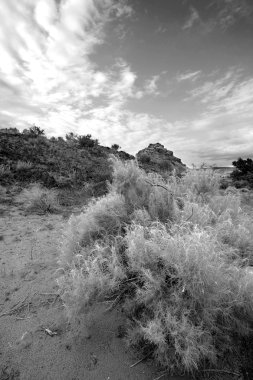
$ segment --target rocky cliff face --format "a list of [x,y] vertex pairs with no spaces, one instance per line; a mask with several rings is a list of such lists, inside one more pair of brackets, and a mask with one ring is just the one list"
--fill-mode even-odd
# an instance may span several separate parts
[[136,156],[138,162],[140,167],[144,169],[147,172],[155,172],[159,173],[163,176],[174,171],[174,169],[177,175],[181,173],[186,170],[186,165],[182,163],[180,159],[174,156],[172,151],[167,150],[162,144],[158,143],[155,144],[151,144],[146,148],[138,152]]

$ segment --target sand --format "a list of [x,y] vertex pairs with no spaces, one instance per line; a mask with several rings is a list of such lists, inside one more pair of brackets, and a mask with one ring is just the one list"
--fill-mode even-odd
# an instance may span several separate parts
[[[67,222],[61,213],[56,215],[51,214],[45,215],[26,214],[19,206],[5,200],[0,206],[0,380],[97,380],[151,380],[160,376],[163,372],[155,366],[151,359],[144,361],[133,367],[130,366],[141,358],[127,347],[120,331],[125,322],[124,317],[119,310],[105,314],[105,304],[98,305],[96,312],[88,333],[83,324],[72,325],[68,322],[61,299],[58,295],[58,289],[56,281],[57,259],[59,255],[59,245],[62,231]],[[161,379],[187,379],[182,377],[170,377],[166,375]]]

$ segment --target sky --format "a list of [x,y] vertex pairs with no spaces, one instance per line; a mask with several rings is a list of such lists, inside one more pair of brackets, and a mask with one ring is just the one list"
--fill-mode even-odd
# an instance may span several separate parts
[[45,130],[47,136],[64,136],[70,132],[82,135],[90,134],[103,145],[119,144],[123,150],[133,154],[153,143],[161,143],[189,166],[201,164],[231,165],[232,161],[238,158],[253,157],[253,0],[0,0],[0,128],[15,127],[22,130],[34,124]]

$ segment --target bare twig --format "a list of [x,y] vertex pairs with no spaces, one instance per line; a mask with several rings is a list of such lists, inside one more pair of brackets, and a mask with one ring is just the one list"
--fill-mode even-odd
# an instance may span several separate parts
[[112,310],[118,305],[127,289],[125,288],[124,288],[115,299],[112,304],[112,305],[108,307],[105,311],[106,312],[108,312]]
[[149,352],[148,354],[141,359],[136,362],[129,367],[132,368],[136,366],[142,362],[144,361],[151,356],[152,352]]
[[158,380],[165,376],[167,373],[168,375],[168,371],[163,372],[160,376],[159,376],[152,380]]
[[170,193],[171,195],[172,193],[172,191],[171,191],[166,187],[160,184],[155,184],[151,182],[150,182],[147,180],[144,181],[154,187],[160,187],[164,189]]
[[52,295],[59,296],[59,293],[54,293],[56,292],[52,293],[48,292],[50,293],[39,293],[39,295]]
[[26,317],[15,317],[16,320],[24,320],[32,318],[28,316]]
[[123,282],[123,283],[127,283],[132,282],[139,279],[137,278],[139,277],[136,277],[128,279],[124,281]]
[[190,216],[186,219],[186,222],[190,220],[192,218],[193,214],[193,206],[192,208],[192,212]]

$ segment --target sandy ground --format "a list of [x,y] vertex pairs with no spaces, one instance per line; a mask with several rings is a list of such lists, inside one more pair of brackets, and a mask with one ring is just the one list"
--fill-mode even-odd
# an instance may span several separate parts
[[[130,366],[140,359],[137,354],[127,348],[120,332],[121,327],[124,323],[123,317],[118,310],[111,313],[104,313],[103,306],[98,307],[96,318],[92,323],[88,338],[82,326],[71,326],[67,321],[61,300],[57,293],[58,289],[55,278],[61,233],[66,221],[62,214],[54,215],[25,215],[23,210],[12,204],[2,203],[0,207],[0,380],[96,380],[135,380],[150,380],[158,378],[162,373],[149,359],[133,367]],[[161,379],[184,379],[181,377],[170,377],[166,375]]]

